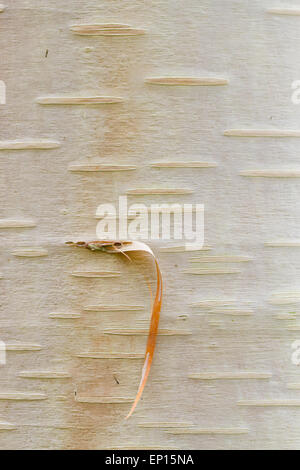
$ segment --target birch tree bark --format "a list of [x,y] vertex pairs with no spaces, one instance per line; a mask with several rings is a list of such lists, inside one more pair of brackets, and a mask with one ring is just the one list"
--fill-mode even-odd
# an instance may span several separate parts
[[[6,0],[0,15],[1,134],[0,138],[1,338],[6,348],[6,363],[0,366],[0,448],[5,449],[88,449],[122,448],[187,449],[297,449],[300,444],[300,388],[298,352],[300,336],[299,307],[300,238],[299,233],[299,110],[297,96],[300,2],[291,0],[286,5],[271,0],[233,1],[215,0],[129,0],[66,0]],[[118,202],[118,196],[127,194],[129,203],[197,203],[205,205],[205,251],[185,252],[169,243],[149,242],[160,261],[165,287],[160,336],[149,381],[134,415],[124,422],[139,383],[146,338],[138,330],[148,330],[150,305],[148,289],[140,268],[117,257],[70,250],[63,242],[95,239],[97,205]]]

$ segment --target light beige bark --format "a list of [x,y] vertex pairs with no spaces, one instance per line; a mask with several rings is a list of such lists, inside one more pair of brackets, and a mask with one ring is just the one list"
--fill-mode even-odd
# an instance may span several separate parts
[[[1,312],[0,340],[7,342],[7,361],[0,374],[0,449],[93,449],[114,448],[245,449],[300,448],[299,369],[292,362],[292,343],[299,338],[299,279],[300,267],[299,234],[299,107],[291,103],[291,83],[299,78],[299,2],[291,0],[281,7],[275,0],[188,0],[86,0],[7,0],[0,16],[0,79],[6,83],[7,103],[1,106],[0,162]],[[180,243],[151,245],[160,260],[165,284],[161,329],[153,368],[142,399],[130,421],[124,421],[139,382],[150,309],[149,293],[140,268],[112,255],[90,253],[65,247],[64,241],[95,239],[97,205],[116,201],[126,193],[131,202],[172,202],[205,204],[205,250],[202,264],[195,262],[203,253],[186,253]]]

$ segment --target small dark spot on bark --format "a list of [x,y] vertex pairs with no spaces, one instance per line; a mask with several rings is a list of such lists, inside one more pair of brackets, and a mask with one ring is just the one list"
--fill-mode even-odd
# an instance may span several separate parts
[[120,383],[116,377],[115,375],[113,376],[116,383],[119,384]]
[[46,59],[48,56],[48,51],[49,53],[48,49],[46,49],[45,56]]

